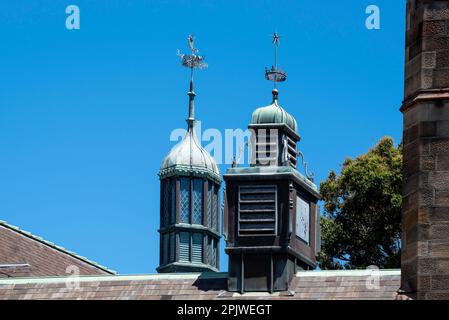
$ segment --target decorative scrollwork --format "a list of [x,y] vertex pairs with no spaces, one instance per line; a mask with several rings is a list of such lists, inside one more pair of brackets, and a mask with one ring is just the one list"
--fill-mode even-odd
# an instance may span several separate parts
[[310,174],[308,171],[308,164],[305,160],[304,154],[300,151],[298,149],[297,154],[297,155],[301,157],[301,159],[305,174],[308,180],[310,180],[312,183],[314,180],[315,174],[311,172]]

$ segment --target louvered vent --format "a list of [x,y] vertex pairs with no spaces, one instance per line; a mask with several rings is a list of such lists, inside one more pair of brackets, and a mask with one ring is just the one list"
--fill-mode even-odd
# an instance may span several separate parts
[[188,232],[180,232],[179,235],[179,261],[184,262],[190,262],[190,254],[189,250],[190,246],[190,236]]
[[203,238],[201,233],[193,233],[192,236],[192,262],[195,263],[202,263],[203,243]]
[[217,267],[217,240],[215,239],[214,238],[213,243],[212,258],[211,265],[215,267]]
[[272,134],[271,129],[269,134],[264,130],[259,130],[257,135],[256,148],[255,153],[256,151],[256,159],[258,165],[265,165],[267,166],[276,164],[278,157],[278,138],[277,134]]
[[288,150],[287,151],[288,161],[291,167],[292,166],[293,168],[297,168],[297,153],[296,148],[297,146],[295,141],[288,137],[287,138],[287,146]]
[[162,246],[163,250],[162,253],[162,263],[160,264],[164,265],[168,263],[169,242],[169,235],[165,233],[165,234],[162,235]]
[[169,238],[170,239],[169,243],[170,249],[169,248],[170,254],[169,262],[173,262],[175,259],[175,233],[173,232],[171,232]]
[[276,225],[277,191],[276,186],[241,186],[239,189],[239,204],[238,211],[239,215],[238,219],[239,227],[239,235],[243,236],[256,235],[276,235],[277,230]]
[[211,236],[207,236],[205,250],[204,249],[205,255],[205,260],[206,264],[213,264],[211,263],[212,257],[211,251],[212,249],[212,238]]

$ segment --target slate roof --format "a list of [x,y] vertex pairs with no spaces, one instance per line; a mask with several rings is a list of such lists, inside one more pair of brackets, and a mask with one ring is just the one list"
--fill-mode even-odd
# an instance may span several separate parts
[[53,276],[67,276],[67,267],[72,266],[78,267],[81,275],[86,275],[115,274],[115,272],[88,259],[57,245],[0,220],[0,278],[9,277],[30,277]]
[[83,276],[79,277],[79,288],[73,288],[74,278],[64,277],[14,278],[6,278],[0,279],[0,300],[11,299],[90,299],[94,300],[105,299],[133,299],[166,300],[191,299],[195,300],[224,299],[362,299],[388,300],[401,299],[407,298],[397,294],[400,283],[400,270],[384,270],[378,271],[377,275],[368,270],[357,270],[353,271],[304,271],[298,272],[292,281],[290,291],[270,294],[262,292],[248,293],[243,294],[228,292],[226,289],[227,273],[137,275],[117,275]]

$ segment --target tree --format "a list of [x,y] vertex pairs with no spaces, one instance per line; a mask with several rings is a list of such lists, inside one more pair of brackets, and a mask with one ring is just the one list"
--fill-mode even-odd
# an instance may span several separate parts
[[337,175],[334,171],[330,172],[327,180],[321,183],[320,191],[324,201],[324,213],[321,217],[321,225],[322,247],[318,259],[321,269],[342,269],[365,268],[370,265],[375,265],[381,268],[396,268],[400,266],[400,227],[402,198],[401,194],[402,182],[402,146],[395,147],[392,139],[384,136],[375,147],[365,154],[353,159],[346,159],[343,164],[341,174]]

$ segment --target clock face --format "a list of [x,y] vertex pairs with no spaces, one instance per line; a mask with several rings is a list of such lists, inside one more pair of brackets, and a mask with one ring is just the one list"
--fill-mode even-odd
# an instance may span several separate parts
[[305,201],[301,198],[297,196],[296,207],[296,236],[297,236],[306,243],[309,244],[309,233],[310,213],[310,207],[309,203]]

